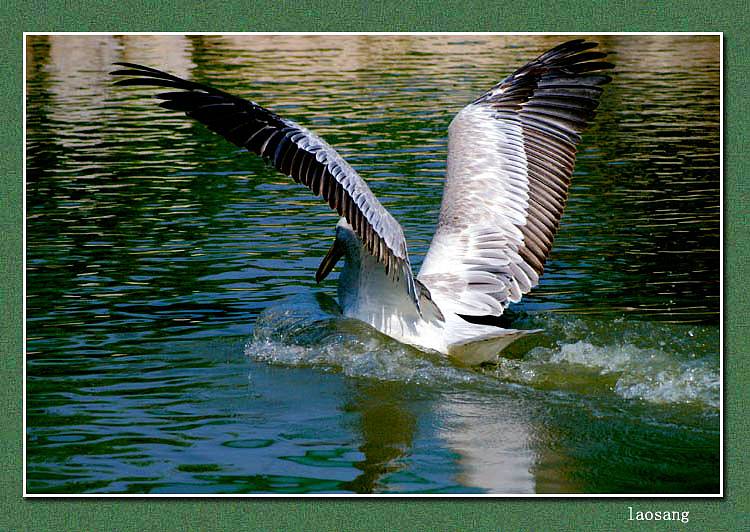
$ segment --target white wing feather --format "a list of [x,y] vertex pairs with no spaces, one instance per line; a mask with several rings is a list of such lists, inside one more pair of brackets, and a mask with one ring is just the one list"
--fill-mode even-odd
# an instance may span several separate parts
[[446,183],[438,227],[418,277],[429,289],[434,300],[442,310],[465,316],[500,316],[510,302],[517,302],[538,283],[564,208],[575,158],[575,145],[580,139],[578,134],[593,116],[603,85],[611,78],[593,72],[610,68],[612,64],[596,61],[607,54],[585,51],[597,45],[576,39],[554,48],[524,66],[458,113],[450,125]]

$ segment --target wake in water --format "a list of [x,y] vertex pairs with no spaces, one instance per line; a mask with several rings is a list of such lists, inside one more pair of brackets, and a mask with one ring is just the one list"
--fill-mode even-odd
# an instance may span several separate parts
[[448,359],[438,353],[424,352],[391,339],[361,321],[342,317],[335,302],[328,296],[317,294],[314,299],[308,296],[298,296],[286,299],[263,311],[256,321],[253,336],[246,346],[245,353],[254,360],[275,364],[302,367],[316,366],[328,371],[340,371],[349,376],[387,381],[412,382],[422,384],[472,382],[486,378],[479,374],[454,367]]
[[667,404],[692,404],[713,410],[720,406],[719,339],[716,327],[640,321],[593,319],[550,313],[522,316],[523,328],[540,328],[545,332],[532,336],[503,353],[496,363],[473,369],[458,367],[438,353],[426,353],[392,340],[361,322],[345,318],[339,313],[333,300],[322,294],[315,298],[300,296],[284,300],[265,310],[257,319],[253,336],[246,346],[245,353],[254,360],[278,365],[318,367],[326,371],[338,371],[352,377],[416,383],[435,386],[482,382],[497,385],[497,381],[527,385],[537,389],[574,392],[584,395],[615,395],[625,399]]

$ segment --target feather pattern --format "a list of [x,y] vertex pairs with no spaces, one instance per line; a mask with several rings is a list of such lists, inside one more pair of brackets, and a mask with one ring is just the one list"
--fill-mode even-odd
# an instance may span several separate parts
[[419,310],[419,291],[412,274],[405,238],[401,226],[380,203],[362,178],[335,150],[319,137],[297,123],[279,116],[255,103],[203,84],[186,80],[152,68],[132,63],[115,63],[123,68],[110,74],[124,77],[114,83],[121,86],[139,86],[164,87],[171,90],[156,95],[162,107],[183,112],[236,145],[260,156],[279,171],[309,188],[314,194],[323,198],[331,208],[347,220],[369,253],[381,263],[392,281],[403,285],[415,305]]
[[366,183],[330,146],[307,129],[256,104],[217,89],[136,64],[120,62],[118,85],[165,87],[158,96],[162,107],[186,113],[235,144],[262,157],[279,171],[308,187],[343,218],[337,223],[337,239],[315,275],[323,279],[340,257],[346,257],[339,278],[339,302],[345,316],[356,318],[401,341],[477,363],[491,358],[516,338],[536,331],[520,331],[496,326],[507,305],[518,301],[539,282],[565,207],[581,131],[594,117],[603,85],[611,79],[603,72],[612,67],[593,43],[578,39],[555,47],[520,68],[459,112],[450,125],[446,183],[437,229],[418,278],[413,278],[402,228],[373,195]]
[[509,303],[518,301],[537,284],[552,246],[566,202],[575,162],[576,144],[580,142],[580,133],[594,117],[603,85],[610,81],[610,77],[600,72],[614,66],[602,60],[606,53],[590,50],[598,44],[578,39],[561,44],[520,68],[458,113],[450,125],[447,176],[438,226],[418,277],[430,290],[434,300],[443,310],[467,317],[500,316]]

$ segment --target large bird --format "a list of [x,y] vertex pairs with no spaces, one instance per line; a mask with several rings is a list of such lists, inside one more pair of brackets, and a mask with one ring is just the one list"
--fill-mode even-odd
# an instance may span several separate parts
[[565,206],[580,133],[594,117],[604,85],[612,79],[603,72],[614,66],[602,60],[608,54],[592,50],[598,43],[577,39],[558,45],[529,62],[461,110],[450,123],[446,180],[437,229],[418,276],[413,275],[402,227],[380,203],[360,175],[323,140],[304,127],[257,104],[214,88],[133,63],[118,63],[116,85],[165,87],[170,90],[156,95],[162,107],[183,112],[240,147],[261,156],[278,170],[306,186],[340,215],[333,244],[316,273],[318,283],[327,276],[342,257],[345,261],[338,280],[338,296],[343,315],[361,320],[398,341],[443,353],[472,364],[491,359],[514,340],[530,332],[496,326],[505,309],[538,284]]

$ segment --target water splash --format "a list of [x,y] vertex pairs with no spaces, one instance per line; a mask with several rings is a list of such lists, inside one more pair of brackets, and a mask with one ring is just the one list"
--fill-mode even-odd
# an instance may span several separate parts
[[314,300],[309,296],[299,296],[287,299],[263,311],[257,319],[253,336],[246,345],[245,352],[251,359],[277,365],[297,367],[319,367],[325,371],[342,372],[348,376],[386,381],[410,382],[425,385],[466,383],[487,380],[485,376],[472,371],[452,366],[449,360],[436,353],[425,353],[387,337],[362,322],[345,318],[335,310],[335,303],[325,296],[318,294]]
[[425,353],[391,339],[358,321],[344,318],[330,298],[320,295],[314,296],[297,296],[283,300],[262,312],[256,323],[254,334],[245,347],[245,354],[256,361],[294,367],[318,367],[324,371],[341,372],[350,377],[416,383],[421,385],[452,386],[469,383],[497,386],[499,381],[526,385],[536,389],[569,391],[585,395],[616,395],[623,399],[668,404],[695,404],[717,410],[720,404],[720,383],[716,331],[709,327],[703,327],[623,320],[593,320],[551,313],[520,317],[523,328],[541,327],[546,332],[520,344],[520,352],[509,350],[494,364],[475,369],[459,368],[437,353]]
[[528,320],[546,331],[546,341],[525,353],[522,360],[500,359],[494,371],[498,377],[539,387],[568,389],[586,393],[613,393],[623,398],[657,403],[676,404],[691,403],[717,409],[720,405],[720,379],[718,343],[718,332],[715,328],[653,322],[627,321],[623,319],[594,321],[553,314],[549,314]]

